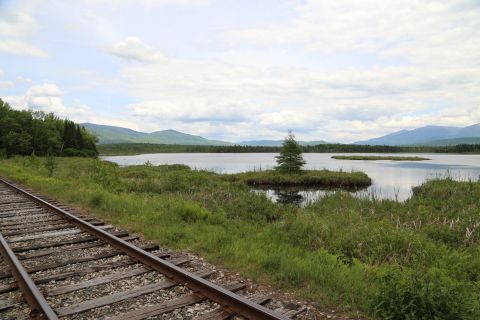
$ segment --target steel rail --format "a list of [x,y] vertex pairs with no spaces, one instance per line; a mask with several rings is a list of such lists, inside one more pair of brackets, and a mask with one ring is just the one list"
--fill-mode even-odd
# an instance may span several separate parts
[[0,232],[0,252],[7,263],[10,265],[12,274],[15,279],[27,302],[31,309],[30,316],[33,319],[42,319],[54,320],[58,319],[56,313],[54,312],[29,275],[17,258]]
[[93,235],[117,248],[134,259],[146,265],[172,279],[178,283],[186,286],[196,293],[201,295],[218,303],[228,310],[233,311],[247,318],[257,320],[287,320],[289,318],[251,301],[224,288],[206,280],[171,263],[137,247],[97,227],[30,193],[0,178],[1,182],[45,207],[69,221],[86,232]]

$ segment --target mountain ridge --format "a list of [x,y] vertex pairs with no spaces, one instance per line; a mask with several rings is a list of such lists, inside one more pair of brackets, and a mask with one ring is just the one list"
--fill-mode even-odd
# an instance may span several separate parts
[[380,137],[354,142],[354,144],[365,145],[420,145],[436,141],[467,138],[480,138],[480,123],[464,127],[443,126],[431,125],[409,130],[402,130],[385,135]]
[[[257,146],[281,146],[284,140],[254,140],[235,142],[212,140],[199,136],[185,133],[172,129],[161,130],[148,133],[133,130],[129,128],[91,123],[88,122],[80,124],[96,135],[99,139],[99,144],[130,143],[144,143],[167,144],[198,145],[234,145]],[[298,141],[302,145],[314,145],[328,143],[322,140],[317,141]]]
[[116,126],[102,125],[91,123],[82,123],[81,125],[99,137],[99,144],[128,143],[145,143],[168,144],[199,145],[233,145],[229,142],[216,140],[210,140],[196,135],[188,134],[175,130],[171,129],[156,131],[149,133],[140,132],[129,128],[120,127]]
[[[128,143],[176,144],[183,145],[211,145],[224,146],[233,145],[256,146],[269,146],[276,147],[282,145],[283,140],[271,140],[265,139],[234,142],[215,140],[211,140],[200,136],[185,133],[172,129],[160,130],[149,133],[141,132],[128,128],[90,123],[83,123],[82,125],[88,130],[95,134],[99,139],[99,144]],[[373,145],[390,145],[394,146],[423,145],[427,146],[432,145],[438,146],[443,145],[480,143],[480,123],[468,126],[458,127],[430,125],[410,130],[403,129],[383,136],[367,140],[354,142],[353,144],[364,145],[368,144]],[[312,141],[298,141],[302,146],[325,144],[330,143],[322,140],[316,140]]]

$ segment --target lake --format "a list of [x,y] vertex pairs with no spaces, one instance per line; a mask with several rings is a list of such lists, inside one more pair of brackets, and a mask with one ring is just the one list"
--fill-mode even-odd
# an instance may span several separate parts
[[[322,169],[352,171],[362,171],[369,175],[373,182],[371,186],[365,190],[354,192],[355,195],[394,199],[402,201],[411,197],[411,188],[419,185],[428,179],[439,177],[449,176],[456,180],[478,180],[480,176],[480,155],[430,154],[369,154],[355,153],[346,155],[413,156],[418,156],[432,159],[423,161],[391,161],[383,160],[377,161],[341,160],[331,159],[331,155],[339,155],[343,153],[305,153],[304,158],[307,162],[305,169]],[[275,153],[163,153],[161,154],[146,154],[130,156],[101,156],[102,159],[117,163],[122,166],[143,164],[148,161],[155,165],[162,164],[184,164],[189,166],[193,169],[203,169],[221,173],[234,173],[246,171],[272,169],[275,165]],[[258,192],[266,192],[267,196],[277,201],[292,199],[300,204],[304,204],[320,197],[330,191],[320,190],[298,190],[294,192],[288,191],[287,194],[273,190],[255,191]]]

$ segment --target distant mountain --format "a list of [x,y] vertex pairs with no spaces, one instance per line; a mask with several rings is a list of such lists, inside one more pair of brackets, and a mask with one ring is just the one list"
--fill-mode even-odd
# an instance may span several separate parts
[[435,140],[422,143],[421,145],[430,146],[446,146],[462,144],[480,144],[480,137],[466,137],[464,138],[445,139],[439,140]]
[[380,137],[362,141],[355,142],[355,144],[368,145],[422,145],[433,141],[454,139],[467,138],[480,138],[480,123],[471,126],[463,127],[435,126],[427,126],[411,130],[403,130]]
[[165,130],[148,133],[135,131],[127,128],[89,123],[83,123],[82,125],[89,131],[95,134],[99,139],[99,144],[126,143],[143,143],[166,144],[195,145],[232,145],[232,143],[228,142],[207,139],[199,136],[188,134],[173,130]]
[[[237,142],[236,144],[240,145],[253,146],[281,146],[283,142],[283,140],[253,140],[251,141],[245,141]],[[299,144],[304,146],[311,145],[327,144],[327,142],[321,140],[319,141],[298,141]]]

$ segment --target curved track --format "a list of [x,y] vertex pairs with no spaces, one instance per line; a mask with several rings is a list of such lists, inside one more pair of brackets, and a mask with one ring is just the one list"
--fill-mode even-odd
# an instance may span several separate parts
[[227,283],[215,284],[208,279],[215,271],[188,264],[190,260],[184,256],[174,255],[153,245],[145,243],[138,237],[96,220],[76,215],[60,204],[37,195],[6,180],[0,178],[0,250],[2,257],[0,264],[0,319],[34,318],[39,319],[194,319],[225,319],[236,317],[251,319],[286,319],[303,311],[286,309],[275,312],[261,305],[271,300],[266,296],[236,293],[245,289],[245,283]]

